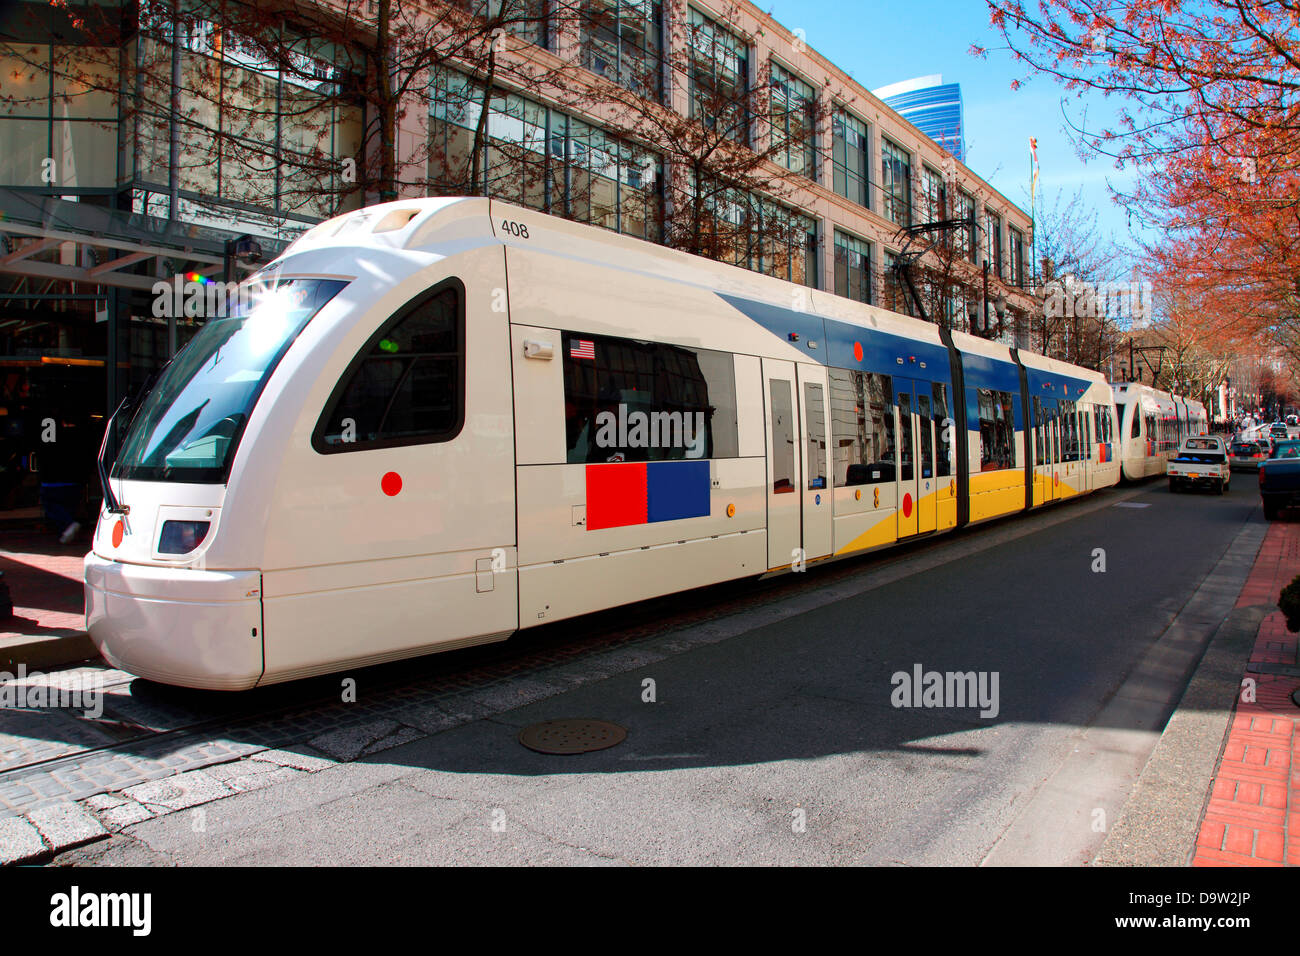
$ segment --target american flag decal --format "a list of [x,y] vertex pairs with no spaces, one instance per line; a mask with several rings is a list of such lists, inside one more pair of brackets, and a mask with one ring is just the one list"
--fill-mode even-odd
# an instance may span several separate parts
[[587,359],[594,360],[594,343],[590,340],[581,340],[575,339],[571,341],[570,354],[571,358],[580,359]]

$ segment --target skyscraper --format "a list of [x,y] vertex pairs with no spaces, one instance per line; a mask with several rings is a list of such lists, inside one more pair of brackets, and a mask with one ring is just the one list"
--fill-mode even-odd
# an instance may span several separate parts
[[960,161],[964,162],[964,118],[960,85],[955,83],[944,84],[942,74],[936,74],[899,82],[873,91],[873,93],[921,131],[950,152]]

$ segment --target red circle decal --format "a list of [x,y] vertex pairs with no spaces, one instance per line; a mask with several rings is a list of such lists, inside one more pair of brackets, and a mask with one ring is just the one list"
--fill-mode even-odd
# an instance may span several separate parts
[[904,495],[903,504],[903,512],[905,517],[910,517],[913,509],[913,502],[910,493]]
[[381,488],[384,494],[388,496],[396,496],[402,489],[402,480],[400,475],[395,472],[388,472],[381,478]]
[[859,361],[859,362],[863,360],[863,349],[860,342],[854,342],[854,354],[855,360]]
[[123,540],[125,531],[124,522],[119,519],[114,525],[112,533],[112,543],[115,548],[120,546]]

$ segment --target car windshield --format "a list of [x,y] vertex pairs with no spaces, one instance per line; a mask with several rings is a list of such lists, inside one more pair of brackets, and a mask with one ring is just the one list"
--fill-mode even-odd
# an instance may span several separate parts
[[227,469],[251,410],[275,366],[310,319],[348,283],[342,280],[292,278],[254,282],[242,287],[229,316],[208,321],[165,370],[137,413],[113,469],[114,478],[205,483],[224,483]]
[[1287,458],[1300,458],[1300,443],[1279,443],[1273,450],[1272,457],[1276,459]]

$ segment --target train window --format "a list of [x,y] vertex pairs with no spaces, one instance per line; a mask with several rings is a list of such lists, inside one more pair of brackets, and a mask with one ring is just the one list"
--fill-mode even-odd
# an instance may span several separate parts
[[1130,438],[1139,438],[1141,434],[1142,414],[1139,406],[1135,406],[1130,432]]
[[1091,424],[1092,414],[1090,410],[1086,410],[1081,413],[1081,425],[1080,432],[1083,438],[1083,447],[1082,451],[1084,460],[1091,460],[1092,452],[1093,431]]
[[895,481],[895,440],[892,380],[890,376],[833,368],[829,371],[834,485],[840,487],[891,482]]
[[956,423],[949,420],[948,387],[945,383],[933,383],[932,389],[933,405],[933,416],[937,445],[937,449],[935,473],[937,477],[948,476],[952,474],[954,456],[953,441],[956,428]]
[[825,489],[827,486],[826,469],[826,455],[825,418],[823,388],[820,384],[805,383],[806,438],[808,473],[808,490]]
[[933,445],[931,411],[931,397],[919,391],[917,395],[919,433],[920,439],[919,444],[921,479],[930,479],[933,475],[932,461],[933,457]]
[[565,394],[566,460],[569,464],[727,458],[738,457],[738,430],[733,356],[729,353],[651,342],[565,332],[562,358]]
[[910,393],[903,392],[898,395],[899,427],[899,474],[900,480],[909,481],[914,479],[911,397]]
[[796,490],[794,460],[795,437],[790,382],[781,380],[770,380],[770,402],[772,421],[772,493],[792,493]]
[[977,391],[980,427],[981,471],[989,471],[1014,467],[1014,445],[1015,431],[1012,398],[1010,393],[981,388]]
[[1103,428],[1104,408],[1101,406],[1092,406],[1092,413],[1094,426],[1093,435],[1096,442],[1100,443],[1104,440],[1103,433]]
[[1036,465],[1044,463],[1044,416],[1041,398],[1035,396],[1033,400],[1033,419],[1032,424],[1034,436],[1034,461]]
[[460,432],[464,419],[464,333],[463,286],[446,284],[412,301],[379,329],[349,365],[319,421],[313,436],[313,448],[322,453],[356,451],[380,447],[449,441]]

